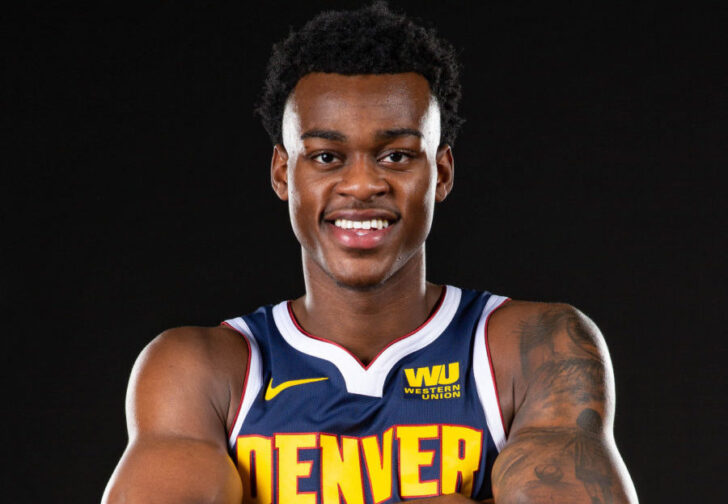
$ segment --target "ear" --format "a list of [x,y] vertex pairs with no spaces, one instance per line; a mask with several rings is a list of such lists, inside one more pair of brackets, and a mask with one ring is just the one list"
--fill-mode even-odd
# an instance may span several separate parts
[[273,149],[271,164],[271,181],[273,189],[276,194],[281,200],[286,201],[288,200],[288,153],[282,144],[276,144]]
[[436,202],[443,202],[452,189],[454,180],[454,161],[451,148],[448,144],[444,144],[438,148],[436,155],[437,177]]

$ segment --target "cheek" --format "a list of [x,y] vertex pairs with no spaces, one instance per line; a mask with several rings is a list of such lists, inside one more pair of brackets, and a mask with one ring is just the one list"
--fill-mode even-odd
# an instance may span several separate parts
[[290,220],[294,233],[300,242],[302,241],[305,228],[304,224],[306,213],[305,195],[299,189],[302,185],[295,175],[289,172],[288,197],[288,205]]
[[308,179],[296,170],[292,170],[289,174],[288,197],[288,204],[290,220],[295,234],[300,242],[308,241],[307,236],[312,235],[314,231],[313,227],[318,226],[319,222],[319,217],[322,210],[321,204],[324,200],[324,193],[325,187],[318,181]]
[[424,178],[417,182],[415,186],[411,188],[408,195],[410,197],[411,204],[410,211],[417,216],[415,220],[422,232],[415,239],[420,240],[428,234],[432,224],[435,196],[435,190],[436,176],[429,179]]
[[421,186],[418,191],[422,196],[420,201],[423,213],[431,217],[434,209],[434,205],[436,197],[437,175],[435,168],[434,169],[429,170],[429,178],[424,179],[420,182]]
[[288,178],[289,182],[288,189],[288,194],[291,207],[295,207],[300,208],[306,206],[306,203],[310,198],[309,194],[312,186],[311,181],[306,179],[305,172],[306,171],[294,165],[288,167]]

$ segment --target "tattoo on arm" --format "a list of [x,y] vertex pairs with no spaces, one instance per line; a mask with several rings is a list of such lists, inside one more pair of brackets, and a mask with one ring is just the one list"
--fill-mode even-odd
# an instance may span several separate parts
[[[601,360],[595,339],[585,321],[580,318],[572,309],[560,308],[550,308],[522,322],[520,329],[520,351],[524,376],[528,379],[529,365],[528,355],[534,350],[539,350],[550,356],[567,351],[577,357]],[[555,344],[555,336],[561,332],[565,332],[572,344],[569,348],[558,349]]]
[[527,387],[523,401],[518,408],[514,422],[513,437],[498,458],[492,474],[494,486],[499,488],[498,502],[518,504],[528,502],[587,502],[591,504],[611,504],[622,501],[614,495],[621,495],[620,479],[613,465],[608,446],[604,443],[604,420],[601,415],[607,398],[608,378],[605,371],[606,365],[600,346],[598,330],[589,326],[590,322],[571,307],[553,306],[523,321],[518,332],[522,375]]
[[508,493],[512,500],[507,498],[501,502],[582,502],[586,494],[591,504],[610,504],[614,502],[612,487],[615,481],[609,457],[601,441],[600,432],[602,419],[598,412],[586,407],[578,416],[575,427],[522,429],[512,447],[502,453],[506,458],[498,463],[493,474],[493,480],[502,490],[511,487],[518,490]]
[[[554,406],[563,401],[575,401],[580,404],[605,401],[605,386],[604,363],[600,356],[596,341],[586,325],[572,310],[552,308],[526,320],[521,324],[519,346],[523,376],[529,384],[530,400],[541,402],[542,406]],[[567,334],[568,338],[556,338],[560,334]]]
[[610,461],[603,447],[599,436],[602,420],[598,412],[587,407],[579,415],[576,422],[577,426],[573,442],[575,475],[577,479],[581,480],[593,504],[607,504],[612,502],[611,486],[612,482]]

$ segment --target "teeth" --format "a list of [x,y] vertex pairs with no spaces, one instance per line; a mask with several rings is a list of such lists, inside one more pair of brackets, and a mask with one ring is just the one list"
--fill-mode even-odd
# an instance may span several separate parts
[[380,230],[388,227],[391,224],[385,219],[374,219],[363,221],[355,221],[344,219],[336,219],[334,224],[337,227],[345,229],[361,229],[366,230],[375,229]]

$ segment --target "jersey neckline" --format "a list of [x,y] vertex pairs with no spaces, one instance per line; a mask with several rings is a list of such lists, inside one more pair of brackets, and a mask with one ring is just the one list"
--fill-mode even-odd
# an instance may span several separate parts
[[377,397],[382,397],[384,382],[389,372],[395,364],[408,355],[432,343],[445,330],[452,320],[460,303],[461,289],[446,284],[435,308],[426,321],[414,330],[392,341],[375,356],[370,363],[366,366],[355,356],[342,346],[332,341],[307,333],[297,322],[290,306],[291,301],[283,301],[273,307],[273,316],[276,326],[287,343],[302,353],[331,362],[338,369],[345,381],[348,392]]
[[409,337],[414,335],[422,329],[436,316],[440,309],[447,293],[447,287],[445,284],[434,306],[426,320],[415,329],[406,334],[395,339],[390,342],[375,355],[370,362],[366,365],[354,354],[340,344],[328,339],[314,335],[310,333],[301,327],[292,309],[292,300],[287,301],[287,309],[291,320],[299,332],[308,337],[317,340],[325,342],[340,348],[346,352],[365,370],[369,369],[380,356],[385,351],[394,344]]

